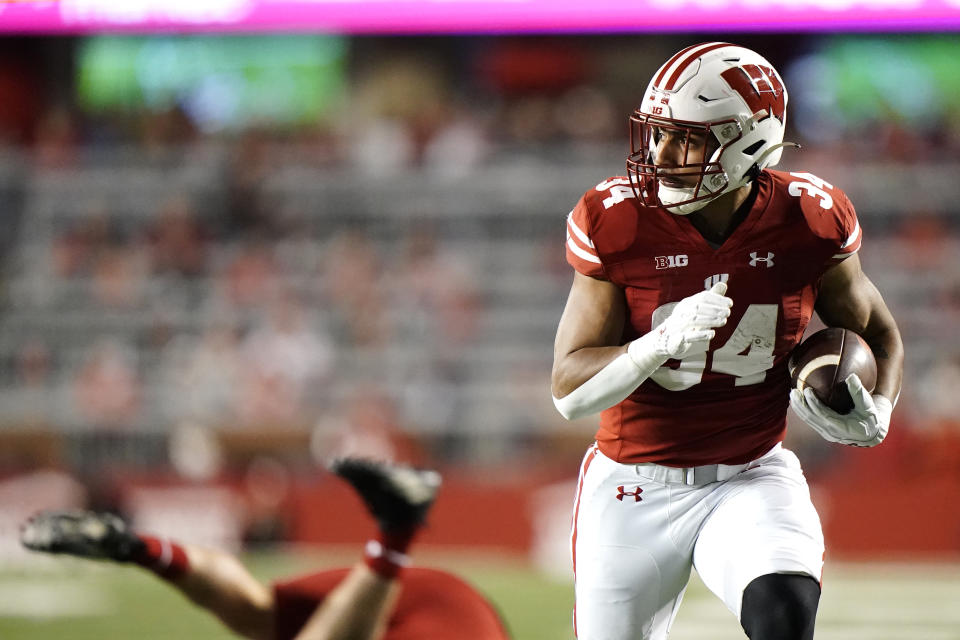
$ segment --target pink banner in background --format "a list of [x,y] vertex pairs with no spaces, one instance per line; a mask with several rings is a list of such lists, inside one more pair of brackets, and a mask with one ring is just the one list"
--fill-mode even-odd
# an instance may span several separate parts
[[84,33],[104,31],[244,31],[312,31],[360,34],[389,33],[462,33],[644,31],[654,32],[689,31],[948,31],[960,29],[960,0],[649,0],[644,2],[615,0],[169,0],[0,0],[0,33]]

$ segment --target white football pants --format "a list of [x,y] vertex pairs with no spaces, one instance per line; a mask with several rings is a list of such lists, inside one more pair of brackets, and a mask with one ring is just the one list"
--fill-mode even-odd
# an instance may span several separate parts
[[743,589],[755,578],[772,573],[800,573],[821,580],[824,546],[820,522],[796,455],[778,445],[761,457],[745,465],[713,465],[682,470],[653,464],[620,464],[604,456],[595,446],[589,449],[581,467],[575,504],[571,540],[576,581],[574,624],[578,640],[665,640],[694,566],[705,584],[739,620]]

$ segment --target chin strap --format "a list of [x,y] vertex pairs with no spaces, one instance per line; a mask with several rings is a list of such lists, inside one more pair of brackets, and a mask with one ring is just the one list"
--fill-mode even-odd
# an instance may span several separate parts
[[[759,173],[760,167],[765,159],[774,152],[785,147],[793,147],[797,149],[801,149],[801,145],[791,142],[783,142],[771,146],[762,153],[748,170],[744,174],[744,176],[756,177]],[[745,131],[752,131],[763,120],[769,115],[767,109],[760,109],[744,122],[742,129]]]
[[758,177],[761,171],[759,167],[768,156],[779,149],[787,147],[792,147],[798,149],[798,150],[802,148],[800,144],[789,142],[784,142],[772,146],[762,153],[756,161],[756,162],[752,164],[744,174],[744,177],[747,177],[752,180]]
[[802,148],[800,144],[789,142],[783,142],[772,146],[763,152],[753,165],[759,167],[768,156],[779,149],[787,147],[792,147],[798,149],[798,150]]

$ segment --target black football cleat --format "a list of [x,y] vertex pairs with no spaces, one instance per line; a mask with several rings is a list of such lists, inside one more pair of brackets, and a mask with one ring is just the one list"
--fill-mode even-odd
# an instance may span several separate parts
[[32,516],[21,528],[20,540],[24,547],[36,551],[65,554],[94,559],[107,559],[124,562],[129,561],[143,549],[144,544],[121,518],[113,514],[73,510],[69,511],[45,511]]
[[432,470],[419,470],[411,467],[357,458],[344,458],[335,460],[329,464],[330,471],[350,483],[360,496],[385,533],[409,531],[423,524],[434,501],[441,482],[441,474]]

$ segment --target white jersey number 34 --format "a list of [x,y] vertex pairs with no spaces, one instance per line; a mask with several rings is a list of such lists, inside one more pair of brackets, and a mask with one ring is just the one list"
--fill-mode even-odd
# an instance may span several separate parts
[[[759,383],[765,379],[766,373],[773,365],[773,355],[778,314],[778,304],[751,304],[747,308],[733,333],[724,345],[714,351],[711,370],[717,373],[728,374],[735,377],[735,387]],[[651,375],[651,379],[666,389],[674,391],[685,390],[701,382],[706,365],[707,351],[687,355],[676,369],[663,365]],[[652,314],[652,326],[657,326],[668,317],[677,303],[673,302],[658,307]]]

